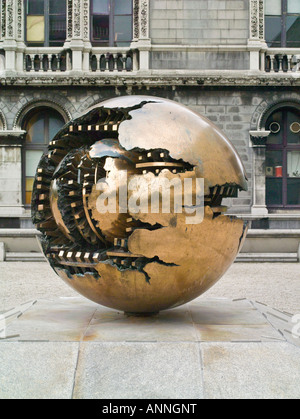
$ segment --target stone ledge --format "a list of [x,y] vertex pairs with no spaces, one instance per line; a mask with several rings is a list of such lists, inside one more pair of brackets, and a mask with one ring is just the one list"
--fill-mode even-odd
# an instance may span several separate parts
[[23,238],[41,236],[41,234],[38,230],[34,229],[0,229],[0,238],[7,237],[15,238],[18,237]]
[[193,71],[177,70],[173,71],[163,70],[151,70],[149,71],[141,71],[134,73],[124,74],[94,73],[84,73],[79,76],[60,75],[34,74],[24,74],[8,75],[0,74],[0,86],[41,86],[45,85],[58,86],[89,86],[138,87],[150,87],[169,86],[173,88],[185,86],[197,87],[198,86],[230,86],[243,86],[248,87],[267,86],[285,86],[287,87],[300,86],[300,73],[268,73],[257,71],[230,71],[226,70],[222,71]]
[[288,230],[284,229],[260,230],[254,229],[250,229],[248,232],[247,237],[252,238],[299,238],[300,240],[300,231],[299,229],[295,230],[290,229]]
[[41,262],[46,261],[45,256],[41,253],[20,252],[19,252],[7,252],[6,255],[5,261],[8,262]]
[[243,263],[247,262],[252,263],[268,263],[272,262],[281,263],[297,263],[298,261],[298,254],[296,253],[240,253],[237,258],[235,262]]

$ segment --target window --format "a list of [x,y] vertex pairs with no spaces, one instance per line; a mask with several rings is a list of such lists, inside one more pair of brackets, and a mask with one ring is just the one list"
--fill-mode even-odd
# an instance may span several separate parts
[[47,150],[49,142],[55,135],[65,124],[64,118],[55,110],[47,108],[40,108],[29,115],[24,128],[27,132],[25,145],[23,153],[24,186],[24,197],[25,205],[30,205],[31,201],[33,185],[37,167],[41,157]]
[[266,155],[266,188],[267,206],[271,208],[287,208],[300,207],[300,111],[293,108],[286,108],[275,111],[268,119],[266,125],[266,130],[272,131],[268,139]]
[[108,46],[129,46],[132,39],[132,0],[91,0],[91,35],[93,44]]
[[66,39],[66,0],[26,0],[26,41],[29,46],[63,46]]
[[300,47],[300,0],[265,0],[265,17],[266,39],[269,47],[281,47],[296,48]]

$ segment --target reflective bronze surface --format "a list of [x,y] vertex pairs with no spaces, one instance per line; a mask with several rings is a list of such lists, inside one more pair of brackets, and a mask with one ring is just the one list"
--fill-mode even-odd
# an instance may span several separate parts
[[[130,313],[152,313],[183,304],[199,296],[217,282],[233,262],[245,238],[247,228],[242,220],[224,215],[226,208],[222,204],[222,198],[237,197],[238,191],[247,189],[247,180],[241,160],[231,143],[211,122],[181,105],[161,98],[141,96],[129,96],[109,100],[96,106],[80,117],[66,125],[51,142],[48,155],[43,156],[38,168],[34,189],[32,207],[33,221],[43,234],[42,245],[49,262],[58,275],[82,295],[100,304]],[[192,180],[191,196],[194,204],[197,196],[196,181],[204,177],[204,220],[200,223],[189,223],[186,211],[176,212],[174,203],[182,202],[183,189],[175,187],[170,190],[170,210],[166,212],[160,206],[137,213],[121,204],[120,196],[126,192],[128,201],[141,203],[141,191],[128,188],[127,180],[135,185],[142,181],[148,187],[159,181],[168,181],[178,185],[185,185],[187,180]],[[116,195],[116,210],[106,214],[99,212],[99,201],[103,185],[113,185],[116,180],[118,186],[117,191],[112,188],[109,196]],[[146,192],[147,203],[151,201],[150,191]]]

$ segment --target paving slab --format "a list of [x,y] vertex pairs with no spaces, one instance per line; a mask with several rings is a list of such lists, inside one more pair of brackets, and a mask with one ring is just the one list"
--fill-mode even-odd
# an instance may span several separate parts
[[255,307],[254,308],[250,301],[246,299],[240,300],[234,300],[218,298],[219,299],[201,299],[201,298],[189,303],[189,308],[193,320],[195,324],[216,325],[245,325],[254,324],[258,325],[267,324],[266,320]]
[[78,343],[48,342],[1,342],[0,347],[0,399],[71,399],[79,345]]
[[279,331],[284,338],[289,342],[295,345],[300,347],[300,314],[293,316],[292,314],[276,309],[270,307],[263,303],[257,302],[253,302],[254,307],[260,312],[275,329]]
[[186,398],[199,399],[203,398],[202,374],[200,367],[200,351],[197,343],[162,343],[158,344],[152,343],[93,343],[81,343],[79,360],[75,384],[74,398],[81,399],[91,398],[104,399],[179,399]]
[[60,298],[53,300],[39,300],[36,304],[9,327],[9,335],[16,336],[13,340],[26,341],[52,341],[69,342],[73,341],[78,342],[82,339],[97,309],[97,305],[87,300],[80,297],[74,298]]
[[189,310],[197,332],[198,340],[204,342],[216,342],[220,341],[233,342],[243,341],[247,342],[268,341],[281,341],[285,339],[279,332],[273,328],[267,320],[253,305],[251,301],[244,299],[240,300],[218,299],[206,299],[204,300],[200,298],[189,304]]
[[205,398],[210,399],[289,399],[300,398],[300,367],[299,363],[300,357],[300,349],[293,346],[285,342],[277,342],[275,343],[266,342],[262,343],[201,343],[201,349],[203,364],[203,376],[205,392]]
[[198,336],[196,331],[190,314],[187,305],[174,310],[169,310],[152,317],[141,317],[125,316],[124,313],[105,309],[100,309],[96,312],[92,321],[84,337],[84,341],[119,342],[143,342],[194,341],[198,341]]

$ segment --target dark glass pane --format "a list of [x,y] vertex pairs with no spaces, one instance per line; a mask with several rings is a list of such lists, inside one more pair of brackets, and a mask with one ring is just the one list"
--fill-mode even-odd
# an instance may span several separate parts
[[27,16],[27,32],[26,36],[27,38],[27,42],[32,43],[44,43],[45,38],[44,34],[45,30],[45,20],[44,16]]
[[116,15],[127,14],[131,14],[132,12],[132,0],[115,0],[115,8],[114,12]]
[[[25,188],[25,204],[27,205],[31,205],[32,196],[33,186],[35,178],[33,177],[26,177]],[[38,163],[35,167],[35,171],[37,168]]]
[[267,150],[266,155],[266,176],[269,177],[277,177],[279,178],[283,176],[283,170],[282,172],[283,162],[283,153],[280,151],[273,151]]
[[52,41],[65,41],[66,37],[66,18],[63,16],[50,16],[49,19],[49,26],[50,24],[49,33],[49,40]]
[[60,130],[65,124],[65,122],[63,118],[59,114],[55,112],[56,113],[50,113],[49,118],[49,140],[51,141],[54,137]]
[[266,197],[267,205],[278,205],[278,206],[282,205],[282,179],[267,178],[266,181]]
[[[270,15],[277,15],[277,16],[281,15],[282,11],[282,1],[280,0],[265,0],[265,15],[269,16]],[[295,0],[297,1],[299,0]]]
[[66,16],[66,0],[50,0],[49,3],[49,10],[50,14],[65,14]]
[[130,16],[115,16],[115,22],[114,20],[115,28],[115,40],[116,46],[119,46],[119,42],[123,43],[126,42],[131,42],[132,38],[132,17]]
[[93,0],[93,4],[92,9],[94,14],[109,14],[109,0]]
[[109,41],[109,16],[94,16],[93,19],[93,40],[100,41]]
[[295,110],[296,111],[291,110],[287,112],[287,139],[289,144],[300,144],[300,112]]
[[43,112],[39,112],[32,117],[28,123],[26,128],[27,132],[27,135],[26,140],[28,143],[35,144],[45,144],[45,119],[44,121],[45,116]]
[[292,47],[290,48],[296,47],[300,47],[300,16],[287,16],[287,47]]
[[293,178],[300,178],[300,148],[299,151],[289,151],[287,154],[287,167],[288,177]]
[[265,19],[265,32],[266,40],[270,48],[271,47],[281,46],[281,16],[266,16]]
[[300,179],[288,179],[287,194],[287,205],[300,205]]
[[267,131],[271,131],[271,133],[268,138],[268,142],[267,143],[271,145],[275,145],[282,144],[283,142],[284,129],[283,124],[283,113],[282,111],[278,111],[271,115],[272,116],[268,118],[266,125],[266,129]]
[[44,15],[44,0],[27,0],[27,14],[32,15]]
[[298,0],[288,0],[288,7],[287,9],[288,13],[296,13],[300,14],[300,1]]
[[[43,152],[44,151],[38,150],[28,150],[26,151],[25,160],[25,172],[26,178],[34,178],[36,173],[37,167],[42,156]],[[26,191],[30,191],[32,186],[30,182],[28,182],[29,186],[29,188],[26,187]]]

